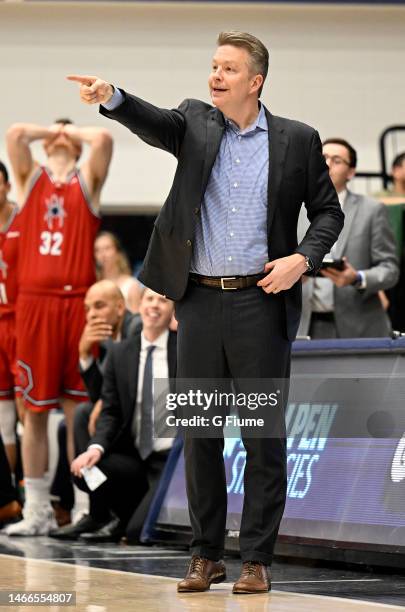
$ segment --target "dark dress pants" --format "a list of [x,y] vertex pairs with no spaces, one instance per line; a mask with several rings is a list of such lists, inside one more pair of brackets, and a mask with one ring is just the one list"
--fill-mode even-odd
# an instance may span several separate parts
[[[176,316],[179,323],[177,375],[179,379],[219,379],[229,377],[236,379],[283,379],[283,412],[288,391],[291,345],[286,334],[286,317],[283,294],[268,295],[259,287],[236,291],[215,289],[196,285],[190,282],[184,298],[176,304]],[[246,463],[244,475],[244,500],[240,531],[240,550],[243,561],[251,560],[271,565],[274,546],[285,505],[286,491],[286,442],[284,433],[277,437],[247,437],[241,432],[246,454]],[[227,493],[223,454],[224,438],[193,438],[184,432],[184,448],[186,484],[192,533],[191,552],[216,561],[223,556],[227,506]]]
[[[83,478],[74,477],[75,484],[82,490],[89,494],[90,502],[90,515],[96,520],[101,522],[109,520],[111,516],[111,511],[121,519],[122,523],[126,525],[147,489],[143,463],[135,447],[122,449],[123,452],[112,452],[102,457],[97,466],[108,478],[105,482],[93,491],[89,490]],[[77,456],[86,451],[90,443],[90,436],[88,430],[89,417],[93,407],[91,403],[83,403],[78,406],[75,413],[74,426],[75,451]]]
[[337,330],[336,324],[334,320],[327,320],[312,314],[311,319],[309,331],[309,336],[313,339],[334,339],[339,337]]
[[126,532],[127,539],[129,544],[139,543],[142,529],[148,513],[162,474],[169,452],[170,451],[160,451],[158,452],[152,452],[150,456],[144,461],[144,468],[147,481],[147,490],[137,507],[135,509],[127,525]]
[[[153,452],[144,462],[140,457],[137,450],[134,446],[114,450],[103,457],[97,465],[107,477],[107,481],[94,491],[90,491],[82,478],[74,478],[76,485],[88,493],[90,498],[90,513],[93,518],[101,521],[108,520],[111,510],[118,516],[126,527],[126,533],[129,542],[138,542],[152,500],[157,487],[168,455],[167,451]],[[90,440],[88,429],[88,421],[92,408],[92,404],[80,404],[75,414],[74,430],[75,438],[75,449],[77,455],[87,450]]]

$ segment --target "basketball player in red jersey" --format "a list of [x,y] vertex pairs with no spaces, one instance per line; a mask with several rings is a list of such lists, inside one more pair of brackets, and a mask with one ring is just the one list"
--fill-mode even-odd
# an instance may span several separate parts
[[15,473],[16,461],[17,456],[15,427],[16,423],[16,410],[14,401],[15,371],[15,305],[17,294],[17,249],[19,233],[16,224],[17,206],[8,200],[10,185],[6,166],[0,160],[0,432],[12,475]]
[[[98,212],[101,189],[106,178],[112,152],[112,139],[108,131],[102,128],[77,128],[68,120],[59,120],[49,127],[27,124],[14,124],[7,132],[8,152],[13,169],[18,193],[20,236],[18,272],[19,291],[16,314],[17,360],[19,387],[26,408],[22,450],[26,499],[23,522],[8,526],[6,534],[23,536],[44,535],[53,527],[52,510],[49,500],[49,484],[45,476],[48,462],[47,423],[48,410],[62,405],[66,418],[69,460],[73,460],[73,419],[76,403],[82,401],[86,395],[78,370],[78,343],[85,323],[83,298],[88,288],[95,280],[93,254],[94,239],[99,228]],[[47,156],[47,167],[40,166],[32,157],[30,144],[41,139]],[[90,146],[89,156],[79,171],[76,166],[84,143]]]

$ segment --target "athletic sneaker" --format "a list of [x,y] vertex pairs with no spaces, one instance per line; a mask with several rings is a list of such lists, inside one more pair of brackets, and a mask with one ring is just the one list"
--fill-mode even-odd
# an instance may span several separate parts
[[26,504],[23,510],[23,518],[20,522],[9,525],[3,529],[2,533],[4,533],[9,536],[39,536],[48,535],[50,530],[56,527],[53,510],[50,504],[41,505],[37,504]]

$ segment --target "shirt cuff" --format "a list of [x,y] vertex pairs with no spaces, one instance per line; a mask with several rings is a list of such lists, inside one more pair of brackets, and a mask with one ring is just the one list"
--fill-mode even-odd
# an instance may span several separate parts
[[364,272],[362,271],[357,271],[359,282],[358,288],[361,289],[366,289],[367,285],[366,276]]
[[87,359],[79,358],[79,363],[82,370],[84,372],[88,370],[90,368],[94,361],[94,357],[93,356],[89,356]]
[[109,111],[113,111],[114,110],[124,102],[124,97],[120,91],[120,90],[116,88],[113,85],[114,91],[113,95],[110,99],[110,100],[102,105],[105,109]]
[[90,444],[87,450],[90,450],[91,448],[95,448],[101,451],[102,454],[104,454],[104,449],[101,445],[97,444]]

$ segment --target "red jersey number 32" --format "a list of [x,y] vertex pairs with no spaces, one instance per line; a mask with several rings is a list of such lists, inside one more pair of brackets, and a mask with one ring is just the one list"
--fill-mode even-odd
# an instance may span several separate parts
[[61,247],[63,240],[63,235],[61,232],[57,232],[43,231],[41,234],[41,243],[39,247],[39,251],[41,255],[59,256],[63,253],[61,251]]

